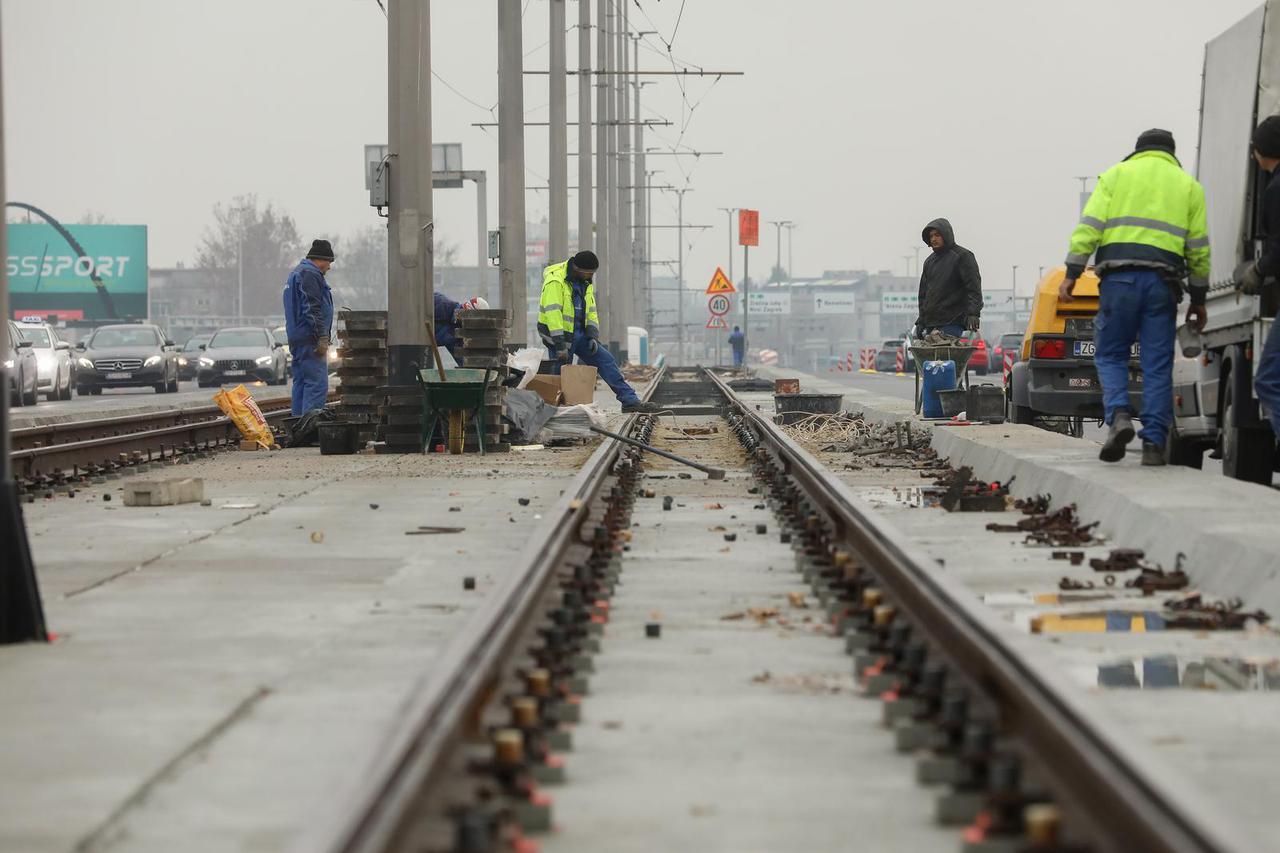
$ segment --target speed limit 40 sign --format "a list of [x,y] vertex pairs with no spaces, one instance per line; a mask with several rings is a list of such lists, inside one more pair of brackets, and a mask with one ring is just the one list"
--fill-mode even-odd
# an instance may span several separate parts
[[731,302],[728,296],[724,294],[715,294],[709,298],[708,303],[709,312],[714,316],[724,316],[731,310]]

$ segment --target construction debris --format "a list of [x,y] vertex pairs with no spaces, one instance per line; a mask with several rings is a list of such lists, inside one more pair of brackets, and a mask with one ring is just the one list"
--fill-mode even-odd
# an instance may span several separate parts
[[1072,546],[1087,546],[1099,543],[1092,532],[1100,522],[1081,524],[1076,515],[1076,504],[1071,504],[1051,513],[1047,511],[1050,496],[1044,495],[1030,499],[1015,501],[1015,506],[1027,516],[1014,524],[990,523],[986,529],[995,532],[1025,532],[1024,545],[1057,547]]

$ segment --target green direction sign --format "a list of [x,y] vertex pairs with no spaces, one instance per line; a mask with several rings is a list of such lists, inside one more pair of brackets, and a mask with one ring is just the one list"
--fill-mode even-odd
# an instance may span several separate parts
[[[881,297],[881,315],[896,314],[919,314],[918,293],[910,292],[882,292]],[[984,310],[995,309],[996,301],[995,296],[989,292],[983,292],[983,298]]]
[[[146,317],[148,277],[146,225],[71,225],[66,228],[84,250],[83,256],[52,226],[41,223],[12,223],[7,225],[8,250],[6,265],[13,316],[56,314],[64,319],[109,318],[108,304],[113,306],[117,317]],[[93,279],[95,273],[107,294],[102,293]]]

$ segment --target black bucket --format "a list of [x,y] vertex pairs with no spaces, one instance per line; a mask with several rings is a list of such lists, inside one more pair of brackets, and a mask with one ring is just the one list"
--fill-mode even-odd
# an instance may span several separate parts
[[1006,415],[1005,408],[1005,401],[1003,389],[998,386],[988,383],[969,387],[967,392],[966,413],[968,420],[990,423],[1003,423]]
[[358,424],[340,421],[322,422],[318,426],[320,451],[322,455],[347,455],[356,453],[359,445],[358,432]]
[[793,394],[774,394],[776,412],[782,417],[781,423],[785,425],[793,424],[813,414],[823,414],[834,415],[840,412],[843,395],[837,394],[797,393]]

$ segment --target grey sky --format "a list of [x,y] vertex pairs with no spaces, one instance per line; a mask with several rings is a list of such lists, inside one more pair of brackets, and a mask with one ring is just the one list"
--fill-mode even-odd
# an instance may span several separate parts
[[[686,198],[686,221],[716,229],[687,235],[686,281],[700,287],[727,257],[724,206],[756,206],[764,219],[795,219],[795,273],[813,276],[828,268],[892,269],[901,274],[925,222],[939,215],[952,219],[959,241],[976,252],[988,288],[1008,288],[1013,263],[1026,290],[1039,266],[1060,263],[1078,208],[1078,175],[1096,174],[1128,152],[1139,130],[1158,125],[1174,131],[1184,165],[1193,170],[1203,44],[1259,4],[1258,0],[1078,0],[1066,4],[1027,0],[880,2],[864,0],[686,0],[672,53],[706,68],[744,70],[746,77],[687,83],[688,102],[698,104],[682,135],[685,144],[727,155],[684,163],[694,189]],[[95,210],[118,222],[148,224],[152,266],[191,260],[214,203],[253,191],[293,214],[304,237],[340,235],[379,221],[368,206],[361,171],[362,144],[386,137],[386,22],[374,0],[2,0],[8,197],[31,202],[69,220]],[[486,108],[496,101],[496,5],[493,1],[433,2],[433,65],[451,85]],[[469,126],[490,116],[437,82],[434,92],[435,140],[463,142],[465,167],[496,170],[496,135]],[[474,258],[472,191],[436,192],[437,233],[462,245],[462,259]],[[645,88],[646,113],[677,122],[660,135],[675,141],[689,111],[671,77]],[[546,68],[547,0],[528,0],[525,21],[526,68]],[[632,25],[672,37],[680,0],[641,0],[631,6]],[[529,183],[546,176],[546,129],[527,130]],[[529,77],[525,97],[529,120],[546,119],[546,77]],[[766,273],[775,253],[771,226],[752,258],[752,270]],[[674,199],[655,192],[656,223],[674,224]],[[654,256],[675,257],[675,231],[659,231]],[[663,181],[685,183],[672,157],[662,157]],[[530,220],[545,214],[546,194],[528,194]],[[671,67],[659,51],[643,51],[643,68]],[[569,59],[576,56],[576,32],[570,33]],[[577,2],[569,2],[567,19],[576,22]]]

